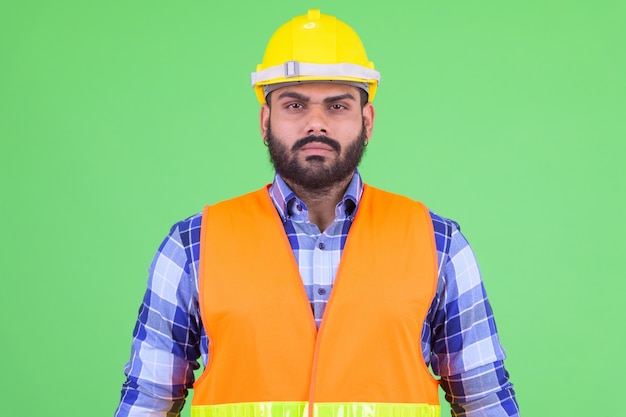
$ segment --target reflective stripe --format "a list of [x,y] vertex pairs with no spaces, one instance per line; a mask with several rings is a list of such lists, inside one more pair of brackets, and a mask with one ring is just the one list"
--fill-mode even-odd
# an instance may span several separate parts
[[[318,403],[314,405],[314,417],[440,417],[440,409],[439,405],[393,403]],[[304,402],[261,402],[257,403],[241,403],[199,406],[191,406],[191,417],[306,417],[308,413],[308,404]]]
[[251,80],[253,86],[257,84],[281,78],[288,78],[300,76],[317,76],[333,78],[340,77],[347,77],[358,78],[367,81],[380,81],[380,75],[379,71],[361,66],[356,64],[345,63],[335,64],[319,64],[305,63],[294,61],[290,61],[284,64],[271,67],[251,74]]
[[306,416],[308,412],[308,406],[307,402],[261,402],[257,403],[240,403],[198,406],[191,406],[191,417],[254,417],[258,416],[269,417],[283,416],[294,417]]

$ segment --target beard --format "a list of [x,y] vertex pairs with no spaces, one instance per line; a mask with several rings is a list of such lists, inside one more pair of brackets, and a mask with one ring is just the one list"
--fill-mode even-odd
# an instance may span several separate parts
[[[339,184],[352,175],[358,166],[364,153],[367,136],[364,124],[360,134],[346,146],[342,154],[342,146],[335,140],[326,136],[308,136],[300,139],[289,149],[284,145],[272,134],[271,127],[267,126],[266,141],[269,151],[270,158],[276,172],[289,183],[295,184],[306,190],[315,190],[319,191],[332,188],[335,184]],[[296,153],[301,147],[314,142],[318,142],[332,147],[338,156],[335,162],[326,164],[328,157],[317,155],[306,156],[304,164],[299,162]]]

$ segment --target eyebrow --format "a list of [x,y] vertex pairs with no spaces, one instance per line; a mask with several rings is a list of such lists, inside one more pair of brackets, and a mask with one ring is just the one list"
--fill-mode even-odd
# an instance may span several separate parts
[[[285,91],[278,96],[278,99],[287,98],[293,98],[301,101],[307,103],[310,101],[310,97],[306,96],[294,91]],[[329,103],[347,99],[354,101],[356,101],[355,97],[349,93],[324,98],[323,101],[325,103]]]
[[336,96],[328,97],[324,99],[324,103],[329,103],[347,99],[354,101],[356,101],[355,97],[351,94],[350,93],[346,93]]

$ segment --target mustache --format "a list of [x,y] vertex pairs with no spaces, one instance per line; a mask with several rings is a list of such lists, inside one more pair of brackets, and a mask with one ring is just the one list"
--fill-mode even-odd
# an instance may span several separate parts
[[306,145],[314,142],[318,142],[326,145],[332,147],[338,154],[341,150],[341,145],[335,140],[323,135],[321,136],[315,136],[311,135],[306,137],[302,138],[295,142],[291,149],[292,151],[296,151]]

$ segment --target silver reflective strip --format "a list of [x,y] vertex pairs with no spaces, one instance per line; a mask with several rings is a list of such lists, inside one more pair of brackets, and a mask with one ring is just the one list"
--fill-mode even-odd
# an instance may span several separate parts
[[[313,416],[318,417],[440,417],[440,405],[394,403],[366,403],[356,402],[354,403],[315,403]],[[308,417],[308,404],[304,402],[260,402],[258,403],[246,403],[224,404],[209,406],[192,406],[191,417]]]
[[251,74],[252,85],[269,81],[280,78],[288,78],[300,76],[332,77],[351,77],[365,80],[380,81],[380,74],[378,71],[355,64],[346,63],[336,64],[319,64],[305,63],[294,61],[289,61],[284,64],[271,67]]

